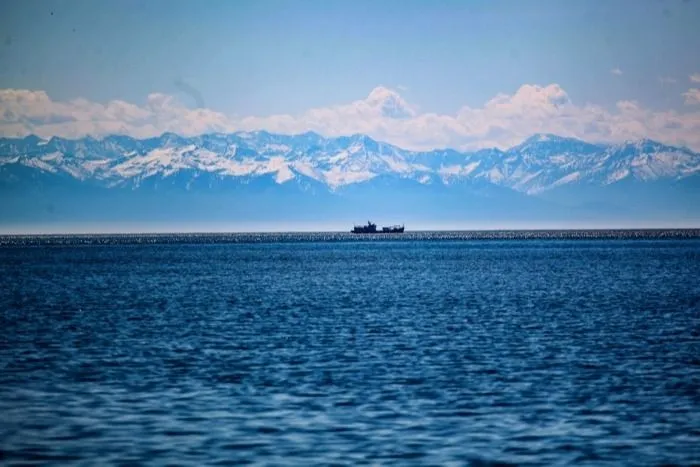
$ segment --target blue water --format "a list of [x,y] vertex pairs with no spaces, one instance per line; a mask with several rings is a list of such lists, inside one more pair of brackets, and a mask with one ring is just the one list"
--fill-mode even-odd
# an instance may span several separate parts
[[296,465],[340,464],[525,465],[647,465],[700,463],[700,240],[452,240],[431,242],[411,241],[340,242],[178,243],[83,245],[6,245],[0,248],[0,461],[8,465],[27,461],[47,465],[165,465],[259,464]]

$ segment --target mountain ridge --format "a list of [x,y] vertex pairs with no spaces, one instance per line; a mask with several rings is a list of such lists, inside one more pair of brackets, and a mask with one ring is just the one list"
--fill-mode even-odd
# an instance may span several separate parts
[[371,180],[376,175],[390,173],[400,176],[408,176],[423,184],[436,177],[446,184],[455,179],[485,178],[494,183],[529,194],[539,193],[560,185],[582,180],[611,183],[629,176],[640,178],[682,178],[700,171],[700,155],[686,148],[671,146],[648,139],[613,144],[591,143],[578,139],[543,133],[534,134],[518,145],[505,150],[494,148],[468,152],[445,148],[428,151],[411,151],[359,134],[330,138],[311,132],[294,135],[273,134],[262,130],[252,132],[210,133],[188,138],[167,131],[158,137],[139,139],[124,135],[109,135],[100,139],[89,137],[77,139],[54,137],[46,140],[33,135],[22,138],[0,138],[0,166],[16,163],[47,172],[66,172],[78,179],[110,180],[114,184],[159,175],[166,178],[185,168],[235,177],[276,173],[277,183],[284,183],[301,175],[323,182],[331,189]]

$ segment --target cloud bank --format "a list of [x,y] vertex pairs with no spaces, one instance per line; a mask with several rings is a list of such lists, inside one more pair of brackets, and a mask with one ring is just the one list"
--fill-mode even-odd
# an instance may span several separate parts
[[89,135],[96,137],[118,133],[141,138],[153,136],[169,131],[188,136],[211,132],[227,132],[263,129],[272,132],[294,134],[312,130],[329,137],[361,133],[410,149],[420,150],[449,147],[471,150],[486,147],[507,148],[536,133],[550,133],[599,142],[611,142],[647,138],[700,150],[700,90],[693,88],[683,94],[687,106],[684,112],[650,110],[633,101],[619,101],[612,110],[597,105],[573,103],[565,90],[556,84],[540,85],[525,84],[511,94],[500,93],[479,107],[464,106],[454,115],[421,112],[405,100],[398,91],[381,86],[374,89],[365,98],[345,104],[311,109],[301,114],[241,117],[231,116],[207,108],[189,108],[173,96],[162,94],[150,94],[142,106],[116,99],[103,104],[82,99],[55,101],[44,91],[17,89],[0,89],[0,135],[18,137],[34,134],[43,137],[59,136],[73,138]]

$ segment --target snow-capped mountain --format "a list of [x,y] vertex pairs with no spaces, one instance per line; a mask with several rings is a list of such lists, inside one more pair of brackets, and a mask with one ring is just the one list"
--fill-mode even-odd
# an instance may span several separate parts
[[144,181],[154,177],[165,179],[185,172],[195,177],[207,174],[222,178],[249,178],[259,176],[271,176],[279,185],[306,178],[322,183],[332,190],[369,181],[379,176],[389,175],[413,180],[419,183],[450,183],[482,180],[529,194],[537,194],[566,184],[587,183],[606,185],[629,179],[648,181],[663,179],[679,179],[700,174],[700,154],[648,140],[613,145],[593,144],[574,139],[542,134],[534,135],[519,145],[504,151],[493,149],[467,153],[449,149],[426,152],[412,152],[360,135],[327,139],[315,133],[288,136],[259,131],[233,134],[211,134],[187,138],[170,133],[154,138],[139,140],[124,136],[111,136],[98,140],[90,137],[78,140],[55,138],[45,141],[33,135],[22,139],[0,139],[0,165],[6,178],[13,167],[23,166],[52,174],[65,174],[78,180],[100,182],[108,186],[140,186]]
[[[65,212],[89,212],[87,198],[101,211],[114,193],[131,201],[113,201],[114,209],[139,210],[147,199],[180,203],[174,210],[206,211],[212,204],[221,205],[222,216],[235,204],[240,215],[258,215],[266,210],[271,217],[291,213],[290,202],[298,211],[333,212],[356,209],[358,213],[383,206],[388,213],[400,209],[411,215],[443,213],[447,217],[481,212],[482,217],[550,215],[560,209],[567,213],[573,206],[594,216],[605,210],[616,213],[634,211],[637,217],[650,213],[652,208],[661,213],[679,212],[687,218],[700,219],[700,153],[647,140],[616,144],[596,144],[549,134],[538,134],[505,151],[496,149],[465,152],[449,149],[420,152],[410,151],[360,135],[328,138],[312,132],[296,135],[281,135],[259,131],[184,137],[170,133],[142,140],[120,135],[74,140],[30,136],[20,139],[0,138],[0,195],[3,199],[0,220],[28,217],[40,206],[51,206],[50,213],[63,201]],[[162,212],[163,201],[152,212]]]

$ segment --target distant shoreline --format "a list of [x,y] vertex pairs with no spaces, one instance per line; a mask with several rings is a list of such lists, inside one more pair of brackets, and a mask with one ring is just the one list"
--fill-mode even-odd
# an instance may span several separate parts
[[233,232],[229,233],[211,232],[185,233],[80,233],[4,234],[0,235],[0,246],[105,245],[170,244],[209,244],[339,242],[355,242],[448,241],[503,240],[647,240],[700,239],[700,228],[650,228],[646,229],[533,229],[511,230],[470,230],[410,231],[400,234],[389,233],[359,234],[338,231],[320,232]]

